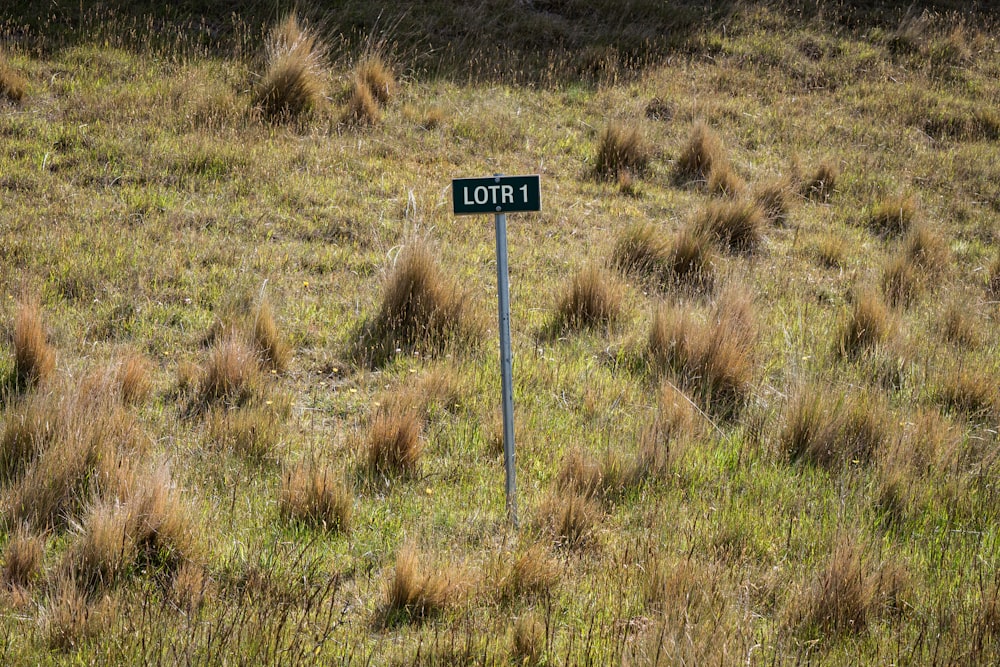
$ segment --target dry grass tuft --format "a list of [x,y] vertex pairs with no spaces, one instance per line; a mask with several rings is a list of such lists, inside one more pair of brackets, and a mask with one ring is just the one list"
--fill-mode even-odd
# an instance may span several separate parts
[[903,243],[903,252],[913,263],[933,276],[939,274],[946,269],[951,257],[951,253],[947,241],[935,232],[928,224],[918,223],[912,225]]
[[765,219],[761,210],[753,201],[717,202],[710,202],[695,220],[692,230],[696,235],[704,235],[714,239],[727,251],[749,253],[754,251],[762,244]]
[[549,496],[538,509],[542,524],[552,535],[557,546],[571,549],[588,547],[595,540],[594,531],[601,517],[601,509],[594,500],[572,490],[568,490]]
[[346,532],[350,530],[353,508],[353,503],[351,495],[347,488],[329,467],[319,465],[313,461],[302,462],[287,470],[283,477],[278,500],[279,511],[282,517],[324,530]]
[[418,242],[403,249],[388,274],[382,289],[382,299],[378,312],[367,324],[361,333],[357,353],[375,367],[383,365],[399,351],[426,349],[430,351],[441,351],[450,341],[471,338],[475,334],[465,293],[448,280],[424,243]]
[[695,226],[686,228],[674,237],[667,259],[668,276],[670,282],[698,289],[710,289],[715,281],[715,251],[712,237]]
[[39,304],[35,301],[26,301],[19,304],[16,317],[13,342],[14,352],[14,374],[18,386],[24,387],[44,380],[51,375],[55,367],[56,354],[47,341],[42,322]]
[[976,348],[982,339],[981,325],[976,315],[975,309],[968,303],[960,299],[952,299],[947,304],[941,318],[940,329],[945,341],[967,348]]
[[868,462],[880,454],[892,431],[890,415],[883,396],[866,391],[845,393],[834,392],[830,388],[814,385],[805,385],[797,391],[786,408],[780,439],[782,448],[791,460],[804,460],[835,472],[848,464],[860,464]]
[[656,226],[647,222],[637,222],[629,225],[618,237],[611,254],[611,264],[623,273],[642,277],[657,276],[661,274],[668,258],[669,246],[667,241],[660,233]]
[[186,613],[190,614],[201,608],[211,593],[212,583],[204,566],[190,562],[182,564],[175,574],[170,591],[170,600]]
[[995,374],[984,368],[959,363],[950,367],[938,378],[936,396],[941,405],[947,409],[961,413],[972,419],[979,419],[995,416],[1000,406],[1000,396]]
[[878,234],[887,237],[899,236],[907,233],[913,225],[917,214],[917,206],[915,198],[910,195],[900,195],[885,199],[874,206],[868,220],[869,227]]
[[560,574],[559,564],[550,556],[547,548],[541,544],[534,544],[515,557],[508,570],[504,572],[497,585],[497,593],[499,600],[506,602],[545,595],[557,584]]
[[182,500],[180,489],[174,485],[166,467],[160,467],[139,479],[134,493],[129,499],[126,507],[128,514],[128,529],[136,548],[137,564],[144,568],[154,568],[174,575],[183,564],[198,561],[201,553],[198,541],[198,529],[191,508]]
[[454,569],[439,571],[427,571],[422,568],[419,555],[413,547],[407,546],[401,549],[397,556],[392,578],[386,587],[384,612],[386,625],[409,619],[421,620],[439,613],[458,602],[468,585],[467,576]]
[[805,197],[812,200],[824,202],[829,200],[833,195],[836,183],[840,173],[839,167],[834,163],[827,161],[823,161],[812,174],[802,180],[799,192]]
[[280,336],[269,301],[264,298],[257,306],[253,315],[253,323],[252,336],[255,347],[259,352],[265,365],[280,373],[286,371],[291,358],[291,349],[287,342]]
[[199,391],[202,402],[206,404],[220,402],[235,405],[243,404],[249,399],[260,385],[261,377],[257,356],[252,348],[242,336],[233,331],[216,341],[211,351],[207,365],[203,370],[199,383]]
[[0,52],[0,97],[6,98],[9,102],[18,103],[22,101],[27,89],[27,80],[12,67],[10,65],[4,55]]
[[882,291],[888,304],[894,307],[908,307],[924,288],[924,277],[915,263],[908,255],[898,254],[889,258],[884,268],[881,281]]
[[369,428],[365,444],[368,469],[373,473],[383,475],[413,474],[418,470],[423,447],[421,436],[423,424],[416,410],[398,410],[384,409],[379,410]]
[[249,461],[262,462],[274,459],[281,441],[281,426],[277,415],[274,411],[263,406],[257,407],[244,407],[237,409],[220,409],[212,410],[209,422],[209,438],[223,450],[228,450]]
[[746,193],[747,185],[743,178],[739,175],[728,161],[714,165],[710,172],[707,185],[710,194],[732,198],[742,197]]
[[64,418],[63,409],[59,397],[52,393],[32,393],[22,401],[7,408],[4,415],[4,426],[0,441],[0,483],[6,486],[19,479],[34,461],[49,445],[57,432],[62,429]]
[[835,548],[828,562],[793,611],[793,622],[804,634],[860,634],[866,630],[875,610],[876,592],[870,573],[863,567],[859,548],[850,540],[842,540]]
[[45,541],[43,536],[31,533],[25,526],[19,526],[10,536],[4,551],[3,568],[0,572],[0,584],[7,589],[29,589],[39,577],[41,573]]
[[611,180],[617,179],[621,173],[625,172],[632,176],[642,176],[647,172],[651,158],[652,151],[638,127],[617,123],[611,123],[601,132],[594,167],[594,174],[598,179]]
[[791,201],[792,187],[791,183],[788,179],[782,178],[769,181],[761,185],[754,190],[752,198],[764,215],[765,220],[772,224],[782,226],[787,223]]
[[360,125],[374,125],[379,122],[381,115],[378,103],[367,84],[358,77],[354,77],[351,81],[345,118],[346,121]]
[[84,532],[67,554],[67,571],[74,572],[79,585],[86,591],[95,592],[111,586],[135,560],[136,550],[127,509],[118,503],[100,502],[90,508],[84,520]]
[[988,295],[993,299],[1000,300],[1000,254],[993,259],[987,271],[987,284],[986,286]]
[[138,354],[128,354],[118,363],[115,373],[115,381],[124,404],[135,405],[144,403],[148,398],[152,390],[152,380],[151,375],[153,371],[152,364],[144,357]]
[[882,298],[872,291],[865,291],[855,296],[852,310],[849,317],[842,328],[837,341],[837,350],[842,356],[855,357],[884,343],[895,330],[895,322]]
[[356,66],[354,72],[355,79],[363,84],[370,92],[373,99],[380,105],[384,107],[390,103],[396,94],[398,86],[395,75],[383,57],[377,53],[371,53],[362,58]]
[[274,27],[268,37],[266,48],[267,68],[255,91],[255,103],[269,120],[293,118],[319,106],[324,99],[324,72],[323,65],[326,49],[314,33],[300,25],[298,18],[292,13]]
[[535,665],[540,664],[546,646],[546,630],[545,625],[536,613],[530,612],[522,615],[515,621],[513,639],[513,656],[518,664],[525,665]]
[[111,611],[107,601],[90,604],[71,575],[62,575],[56,583],[54,591],[43,611],[43,620],[49,646],[54,650],[68,651],[76,647],[83,641],[96,635],[106,624],[110,618]]
[[848,242],[843,236],[829,232],[822,235],[815,246],[815,251],[817,258],[822,266],[829,268],[842,268],[845,264],[849,246]]
[[689,314],[668,308],[659,308],[654,318],[648,340],[648,354],[657,369],[673,371],[681,386],[699,395],[706,406],[730,415],[739,410],[749,393],[754,372],[757,334],[752,302],[748,295],[737,290],[730,290],[719,297],[709,323],[696,323]]
[[704,123],[698,122],[694,126],[690,135],[676,162],[675,167],[677,179],[682,181],[697,180],[706,181],[711,173],[717,166],[726,162],[725,151],[721,140],[715,132]]
[[559,299],[556,308],[556,323],[558,327],[573,329],[612,324],[621,317],[623,293],[622,286],[596,264],[589,264],[574,276],[568,288]]

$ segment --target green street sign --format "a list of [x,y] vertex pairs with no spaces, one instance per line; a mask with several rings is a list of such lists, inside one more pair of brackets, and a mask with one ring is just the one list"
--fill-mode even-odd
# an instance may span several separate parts
[[537,174],[528,176],[497,176],[485,178],[471,178],[453,179],[452,184],[453,204],[454,214],[460,215],[541,211],[540,178]]

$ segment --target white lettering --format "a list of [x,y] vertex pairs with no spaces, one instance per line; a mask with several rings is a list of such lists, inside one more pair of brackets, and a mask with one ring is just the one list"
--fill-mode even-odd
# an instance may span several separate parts
[[491,194],[491,204],[495,204],[499,203],[497,199],[497,191],[503,186],[497,185],[491,185],[489,187]]
[[502,204],[514,204],[513,198],[514,190],[513,186],[509,185],[503,185],[501,190],[502,200]]
[[463,203],[468,206],[473,204],[469,197],[469,190],[468,186],[463,186]]
[[528,184],[523,184],[520,189],[522,193],[523,199],[523,203],[526,204],[528,203]]
[[[488,195],[487,188],[483,186],[476,186],[474,193],[475,204],[486,204],[488,201]],[[482,195],[480,198],[480,194]]]

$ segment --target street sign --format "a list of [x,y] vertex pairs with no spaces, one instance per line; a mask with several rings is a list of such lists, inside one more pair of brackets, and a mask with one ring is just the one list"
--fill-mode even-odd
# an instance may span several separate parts
[[531,212],[541,210],[540,178],[537,174],[526,176],[496,176],[485,178],[474,178],[452,179],[453,208],[456,215],[484,214],[491,213]]
[[498,174],[488,178],[452,179],[454,213],[458,215],[492,213],[495,217],[496,249],[498,293],[498,318],[500,346],[501,398],[505,471],[505,488],[508,513],[514,526],[518,526],[516,495],[516,478],[514,428],[512,366],[506,214],[512,212],[541,211],[540,180],[539,175],[521,176],[504,176]]

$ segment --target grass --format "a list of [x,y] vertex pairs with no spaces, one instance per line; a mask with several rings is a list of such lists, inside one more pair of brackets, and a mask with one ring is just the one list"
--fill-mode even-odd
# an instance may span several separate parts
[[47,339],[42,323],[39,303],[32,301],[19,304],[15,323],[13,340],[14,356],[14,378],[19,386],[25,386],[39,382],[51,376],[55,367],[56,354]]
[[[0,24],[4,63],[27,82],[19,102],[0,100],[0,567],[0,634],[5,662],[127,665],[160,663],[361,664],[997,664],[1000,651],[995,558],[998,267],[997,12],[985,2],[952,14],[940,5],[897,37],[905,5],[752,3],[516,3],[340,3],[298,8],[296,26],[316,37],[312,103],[264,105],[262,94],[281,11],[251,3],[87,4],[54,19],[30,2],[11,7]],[[497,172],[541,175],[542,211],[508,215],[519,527],[508,521],[499,431],[495,250],[490,217],[451,215],[450,179]],[[649,156],[644,168],[616,167],[595,178],[601,133],[612,125],[639,130]],[[872,223],[875,207],[896,192],[913,198],[914,216]],[[58,352],[50,369],[17,374],[19,349]],[[547,334],[562,296],[582,324]],[[591,307],[601,284],[620,285],[620,308]],[[34,333],[17,342],[18,310],[34,297]],[[375,52],[387,67],[380,84],[360,66]],[[574,291],[573,280],[588,265],[599,279]],[[711,208],[719,222],[695,224]]]
[[575,274],[570,284],[559,298],[556,306],[555,319],[558,327],[571,329],[614,324],[622,315],[623,289],[597,265],[591,263]]
[[272,29],[268,36],[266,46],[266,68],[254,93],[254,101],[267,119],[274,120],[296,117],[319,106],[323,102],[325,86],[323,66],[325,47],[314,32],[303,27],[295,13],[290,13]]
[[765,228],[765,220],[762,211],[754,202],[710,202],[694,220],[692,230],[696,237],[702,235],[712,238],[724,249],[730,252],[750,253],[756,251],[763,242],[763,232]]
[[24,76],[11,66],[4,54],[0,53],[0,96],[10,103],[18,103],[22,101],[27,91],[28,83]]
[[612,123],[603,130],[600,136],[593,169],[596,177],[604,180],[617,178],[623,173],[638,176],[644,175],[648,170],[652,151],[638,127]]
[[909,231],[917,216],[917,207],[915,199],[911,196],[901,195],[900,196],[890,197],[879,202],[872,209],[869,220],[869,226],[877,233],[883,236],[897,236],[902,235]]
[[284,475],[279,497],[279,511],[284,518],[296,521],[325,530],[338,531],[349,531],[351,526],[352,511],[352,498],[344,485],[336,476],[336,472],[313,462],[298,463],[286,471]]

